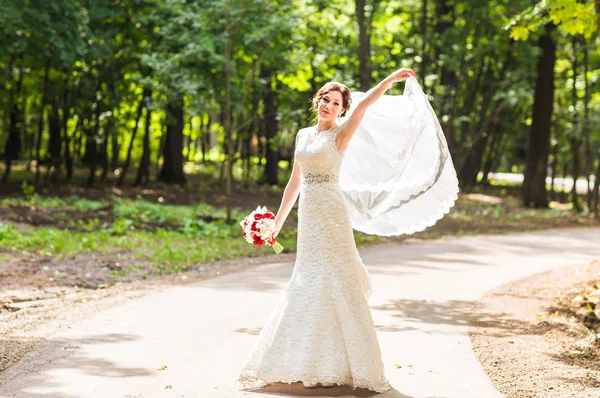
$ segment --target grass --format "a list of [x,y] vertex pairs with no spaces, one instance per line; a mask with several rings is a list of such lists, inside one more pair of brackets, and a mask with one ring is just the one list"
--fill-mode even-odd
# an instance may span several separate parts
[[[12,225],[0,223],[0,247],[16,249],[48,256],[55,255],[61,258],[86,251],[102,252],[108,254],[128,250],[132,251],[137,259],[149,264],[153,273],[163,274],[180,272],[193,265],[263,255],[271,252],[270,248],[251,245],[242,239],[238,226],[211,227],[208,233],[200,229],[194,229],[190,231],[157,229],[156,231],[137,231],[132,228],[113,227],[89,232],[76,232],[43,227],[27,232],[21,232]],[[296,228],[289,228],[278,235],[278,241],[283,245],[286,252],[296,252]],[[357,234],[357,244],[361,245],[378,242],[380,238]],[[112,272],[116,275],[133,271],[128,269]]]
[[104,207],[107,204],[102,202],[78,197],[74,195],[65,198],[51,197],[46,197],[35,194],[30,195],[30,196],[11,198],[0,199],[0,205],[25,206],[31,206],[48,209],[87,211],[93,211]]
[[[196,220],[202,217],[209,217],[217,219],[226,219],[226,213],[225,209],[216,208],[205,203],[202,203],[192,206],[168,205],[149,202],[141,199],[135,200],[120,198],[116,198],[114,208],[114,216],[131,220],[136,222],[171,223],[180,223],[188,228],[206,228],[206,225],[199,224],[195,226],[192,221]],[[246,215],[238,209],[234,209],[232,213],[232,219],[241,219]]]
[[[230,224],[225,223],[225,210],[204,203],[188,206],[167,205],[138,199],[113,198],[112,203],[105,201],[92,201],[72,196],[66,199],[48,198],[33,195],[29,198],[14,198],[2,200],[0,204],[54,210],[53,215],[60,219],[63,215],[60,210],[90,211],[105,208],[111,204],[113,221],[109,223],[98,218],[67,220],[66,225],[77,229],[46,227],[36,227],[23,231],[11,224],[0,222],[0,247],[14,249],[62,258],[86,251],[102,252],[109,254],[125,250],[132,251],[139,260],[150,263],[153,272],[159,274],[181,272],[192,265],[259,255],[272,252],[270,248],[251,245],[241,238],[241,228],[237,222]],[[297,229],[288,221],[278,236],[278,241],[283,245],[286,252],[296,252]],[[357,246],[380,242],[379,237],[355,233]],[[249,213],[236,207],[232,214],[234,220],[241,220]],[[149,231],[139,227],[149,223],[158,224],[157,229]],[[125,269],[112,272],[116,275],[122,275],[136,270]],[[163,224],[172,228],[162,228]],[[201,218],[211,217],[210,221]]]
[[[44,227],[37,228],[27,232],[22,232],[12,225],[0,223],[0,247],[20,250],[45,255],[56,255],[61,258],[86,251],[112,253],[130,249],[138,259],[152,263],[151,267],[159,274],[165,273],[178,272],[191,265],[219,260],[238,258],[248,254],[251,250],[256,255],[260,254],[258,250],[263,248],[254,248],[237,236],[239,231],[234,232],[232,228],[226,228],[217,233],[205,234],[196,229],[192,233],[173,230],[158,229],[154,232],[134,230],[131,225],[127,228],[121,226],[86,232],[76,232]],[[283,244],[289,247],[290,243],[283,239]]]
[[[153,271],[159,274],[179,272],[191,265],[263,254],[270,248],[252,246],[241,238],[241,228],[238,223],[228,224],[224,221],[226,216],[225,210],[203,203],[191,206],[168,205],[141,200],[115,198],[112,204],[112,222],[108,223],[97,218],[85,220],[80,219],[67,221],[67,226],[76,226],[77,230],[43,227],[38,227],[22,231],[13,225],[0,222],[0,247],[62,257],[86,251],[92,251],[108,253],[129,250],[139,259],[150,263]],[[56,210],[54,215],[61,216],[60,210],[95,210],[105,207],[108,203],[72,197],[67,200],[34,197],[3,200],[0,204]],[[296,231],[284,230],[277,238],[287,250],[295,251]],[[248,213],[236,208],[232,214],[234,220],[242,220]],[[157,229],[150,231],[139,228],[148,223],[158,224]],[[201,217],[210,217],[208,222]],[[162,228],[163,223],[171,228]]]

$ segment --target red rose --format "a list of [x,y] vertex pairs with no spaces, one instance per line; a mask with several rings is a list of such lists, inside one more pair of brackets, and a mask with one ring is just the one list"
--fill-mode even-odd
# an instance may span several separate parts
[[265,217],[263,218],[270,219],[275,219],[275,215],[274,217],[273,213],[269,212],[263,216]]
[[254,221],[251,226],[251,231],[258,231],[258,228],[256,227],[257,223],[258,222]]
[[243,237],[246,238],[247,236],[246,232],[244,230],[243,232]]
[[254,236],[253,244],[258,245],[262,245],[264,242],[264,240],[263,240],[257,235]]
[[255,220],[259,220],[264,218],[264,215],[259,213],[255,214],[254,218]]
[[244,227],[247,226],[248,222],[248,220],[246,219],[243,221],[243,225]]

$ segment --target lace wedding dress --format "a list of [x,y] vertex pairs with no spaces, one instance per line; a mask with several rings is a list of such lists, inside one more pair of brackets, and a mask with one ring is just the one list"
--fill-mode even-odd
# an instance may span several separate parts
[[293,274],[273,312],[262,329],[237,379],[247,388],[256,388],[275,383],[309,382],[332,383],[382,392],[392,388],[385,377],[381,354],[371,313],[367,300],[372,291],[369,276],[356,248],[351,224],[343,193],[339,185],[339,173],[344,153],[336,148],[335,139],[340,126],[335,126],[318,134],[315,127],[303,129],[298,133],[295,157],[301,169],[302,177],[298,214],[297,256]]

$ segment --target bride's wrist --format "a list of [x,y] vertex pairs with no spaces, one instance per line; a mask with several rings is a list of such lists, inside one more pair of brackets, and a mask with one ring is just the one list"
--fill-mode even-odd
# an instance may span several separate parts
[[397,81],[394,75],[394,73],[393,73],[389,75],[382,81],[389,86],[390,86]]
[[393,75],[389,75],[380,82],[379,86],[383,86],[385,89],[386,90],[390,88],[395,82]]

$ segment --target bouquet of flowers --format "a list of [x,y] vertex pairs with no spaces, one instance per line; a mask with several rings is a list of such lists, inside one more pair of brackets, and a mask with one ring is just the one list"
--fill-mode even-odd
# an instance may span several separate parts
[[246,217],[241,222],[243,236],[247,242],[257,245],[261,245],[265,244],[271,246],[277,255],[283,251],[283,246],[270,237],[275,228],[275,215],[265,207],[258,206],[256,210]]

